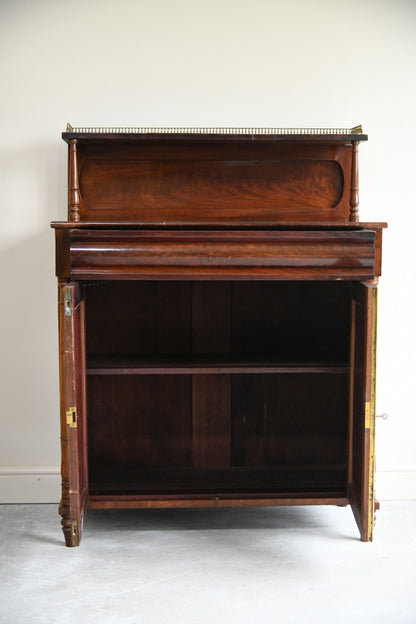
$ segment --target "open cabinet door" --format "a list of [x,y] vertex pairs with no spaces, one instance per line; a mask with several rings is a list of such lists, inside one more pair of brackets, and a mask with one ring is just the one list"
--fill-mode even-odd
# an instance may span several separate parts
[[59,286],[60,367],[61,401],[61,439],[62,463],[61,467],[62,481],[62,495],[60,510],[66,546],[78,546],[81,539],[83,522],[88,500],[88,475],[86,433],[86,400],[84,308],[83,290],[77,282],[71,282]]
[[350,386],[349,447],[348,497],[363,541],[372,541],[373,535],[375,505],[374,482],[375,458],[375,383],[376,349],[377,299],[377,289],[374,285],[356,282],[353,288],[351,328],[351,363]]

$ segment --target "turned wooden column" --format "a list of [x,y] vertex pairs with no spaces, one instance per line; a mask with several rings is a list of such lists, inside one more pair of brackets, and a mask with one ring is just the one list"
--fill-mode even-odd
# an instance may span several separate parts
[[69,185],[68,208],[68,220],[79,222],[80,218],[79,208],[80,200],[78,172],[77,153],[77,139],[71,139],[69,145]]
[[358,161],[358,141],[353,141],[352,146],[352,158],[351,179],[350,202],[350,222],[358,222],[359,218],[359,212],[358,208],[359,204],[359,184]]

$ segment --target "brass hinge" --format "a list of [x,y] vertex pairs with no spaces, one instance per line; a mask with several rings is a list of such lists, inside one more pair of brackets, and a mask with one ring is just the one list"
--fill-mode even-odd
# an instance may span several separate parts
[[371,401],[366,401],[365,404],[365,429],[370,429],[371,425]]
[[66,412],[66,421],[70,428],[76,428],[77,426],[77,412],[76,407],[70,407]]
[[72,312],[72,290],[70,287],[66,286],[63,288],[64,306],[64,315],[67,316],[71,316]]

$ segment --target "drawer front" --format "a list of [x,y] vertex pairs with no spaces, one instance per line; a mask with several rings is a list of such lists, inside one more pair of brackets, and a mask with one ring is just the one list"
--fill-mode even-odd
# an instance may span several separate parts
[[72,230],[70,237],[70,277],[77,279],[317,279],[338,279],[371,280],[377,276],[376,267],[380,264],[377,258],[376,232],[370,230],[338,231],[216,232],[179,231],[175,232],[120,230]]

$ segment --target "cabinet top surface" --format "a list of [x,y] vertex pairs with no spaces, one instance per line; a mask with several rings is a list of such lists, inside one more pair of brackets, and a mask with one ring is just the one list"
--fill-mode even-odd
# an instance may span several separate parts
[[258,231],[259,233],[267,231],[313,230],[317,231],[346,230],[354,231],[365,230],[381,230],[388,227],[387,222],[367,222],[345,223],[327,222],[295,223],[289,223],[285,222],[279,223],[266,222],[257,223],[237,222],[232,225],[225,224],[215,225],[199,222],[184,224],[179,222],[175,223],[142,222],[138,221],[125,222],[109,221],[78,222],[72,221],[51,221],[51,227],[55,229],[59,229],[116,230],[123,229],[127,230],[168,231],[175,230],[192,232],[211,231],[215,233],[231,231],[235,232],[237,228],[243,231]]

